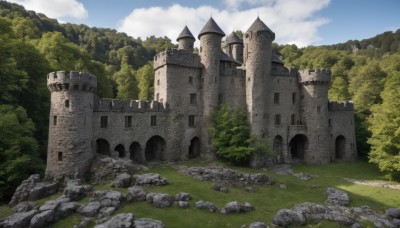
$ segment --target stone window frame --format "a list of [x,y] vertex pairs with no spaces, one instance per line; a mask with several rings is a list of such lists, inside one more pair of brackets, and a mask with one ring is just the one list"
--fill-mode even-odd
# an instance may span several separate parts
[[64,105],[65,103],[65,107],[68,108],[70,107],[70,100],[66,99]]
[[189,115],[188,118],[188,126],[191,127],[195,127],[196,126],[195,123],[195,115]]
[[296,102],[296,97],[297,95],[295,91],[293,94],[292,92],[292,104],[295,104]]
[[190,93],[189,98],[189,104],[193,105],[197,105],[197,93]]
[[279,105],[280,103],[280,93],[274,93],[274,103],[275,105]]
[[101,116],[100,119],[100,128],[107,128],[108,126],[108,116]]
[[58,122],[58,117],[59,116],[55,115],[53,117],[53,126],[57,126]]
[[321,113],[321,106],[317,106],[317,113]]
[[150,122],[150,126],[157,126],[157,116],[155,115],[151,115]]
[[188,81],[191,86],[193,83],[193,77],[191,76],[189,76],[189,80]]
[[61,162],[63,161],[63,152],[60,152],[59,150],[58,155],[58,161]]
[[291,125],[295,125],[296,123],[296,114],[291,114]]
[[123,117],[125,118],[125,128],[131,128],[132,126],[132,116],[127,116]]
[[279,114],[275,114],[274,119],[274,124],[277,126],[281,125],[281,115]]

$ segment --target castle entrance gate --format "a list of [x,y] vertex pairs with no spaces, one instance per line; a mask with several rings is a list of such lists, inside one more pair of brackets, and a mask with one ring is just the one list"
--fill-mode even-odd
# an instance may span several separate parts
[[200,156],[200,139],[198,137],[194,137],[191,141],[189,148],[188,158],[191,159],[196,158]]
[[123,145],[121,144],[120,144],[115,147],[115,151],[118,152],[118,157],[124,158],[125,156],[125,149]]
[[130,149],[130,159],[133,161],[138,162],[142,162],[142,157],[141,152],[142,154],[142,149],[139,143],[137,142],[133,142],[130,146],[129,151]]
[[158,161],[162,160],[166,145],[166,143],[164,139],[162,137],[158,136],[153,136],[147,141],[145,149],[145,158],[146,162],[151,161]]
[[345,137],[342,135],[340,135],[336,138],[335,143],[335,153],[336,159],[343,159],[345,154]]
[[101,138],[96,140],[96,151],[99,155],[100,154],[108,156],[111,156],[110,147],[110,145],[107,140]]
[[305,152],[307,151],[308,147],[308,140],[306,136],[302,134],[299,134],[295,136],[290,140],[289,147],[292,159],[298,159],[303,160],[304,158]]

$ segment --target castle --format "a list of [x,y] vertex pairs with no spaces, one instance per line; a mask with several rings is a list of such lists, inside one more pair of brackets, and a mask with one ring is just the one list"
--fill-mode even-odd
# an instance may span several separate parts
[[273,55],[272,46],[275,35],[258,17],[244,34],[243,41],[233,32],[223,41],[224,33],[211,17],[198,36],[200,43],[199,54],[194,53],[195,38],[186,26],[178,37],[178,49],[167,50],[157,54],[154,58],[155,77],[154,84],[154,101],[100,99],[94,95],[97,84],[96,77],[86,73],[74,72],[67,74],[62,71],[51,73],[47,76],[47,84],[51,94],[51,102],[46,179],[76,176],[84,177],[88,170],[94,157],[99,154],[130,159],[136,162],[185,160],[194,158],[213,159],[215,155],[211,147],[209,133],[210,117],[217,109],[220,104],[227,104],[247,111],[252,133],[261,140],[265,140],[272,148],[279,162],[289,163],[294,160],[300,160],[312,164],[326,164],[336,159],[349,160],[356,158],[356,152],[353,103],[349,102],[328,102],[328,93],[330,78],[330,71],[322,69],[301,71],[284,67],[283,62]]

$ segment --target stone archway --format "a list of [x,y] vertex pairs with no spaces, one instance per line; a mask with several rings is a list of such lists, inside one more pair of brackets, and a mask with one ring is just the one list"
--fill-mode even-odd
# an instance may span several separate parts
[[343,159],[345,155],[345,137],[342,135],[338,135],[335,141],[335,158],[338,159]]
[[135,162],[141,162],[143,161],[142,156],[142,149],[139,143],[137,142],[133,142],[130,146],[129,150],[130,152],[130,159]]
[[297,134],[299,135],[296,135],[291,139],[289,144],[290,150],[290,152],[292,159],[296,159],[303,160],[305,156],[305,154],[308,148],[308,140],[306,136],[302,134]]
[[190,142],[189,150],[188,154],[188,158],[191,159],[198,158],[200,155],[200,146],[201,148],[200,139],[198,137],[194,137]]
[[275,155],[281,158],[283,158],[283,138],[279,135],[275,136],[275,137],[273,141],[273,150],[275,153]]
[[121,144],[120,144],[116,146],[114,150],[117,152],[118,152],[118,157],[124,158],[125,156],[125,149],[123,145]]
[[110,147],[110,145],[107,140],[100,138],[96,140],[96,151],[99,155],[100,154],[108,156],[111,156]]
[[147,141],[145,149],[145,160],[146,162],[151,161],[158,161],[162,160],[164,155],[166,144],[165,140],[162,137],[158,136],[153,136]]

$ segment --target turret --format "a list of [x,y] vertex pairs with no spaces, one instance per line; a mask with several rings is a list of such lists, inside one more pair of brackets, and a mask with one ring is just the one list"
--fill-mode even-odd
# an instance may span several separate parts
[[234,59],[239,62],[243,62],[243,41],[237,36],[235,32],[233,32],[227,37],[226,41],[226,45],[227,45],[226,49],[226,53]]
[[271,76],[272,46],[272,42],[276,36],[258,17],[244,35],[244,62],[246,69],[246,95],[247,109],[252,132],[257,136],[263,138],[266,136],[266,129],[268,112],[267,99],[268,99],[269,83]]
[[302,86],[301,94],[302,98],[302,122],[306,125],[309,139],[309,143],[308,147],[304,153],[304,160],[312,164],[325,164],[330,162],[330,153],[328,149],[330,141],[329,128],[328,101],[328,92],[330,81],[330,71],[323,69],[319,69],[315,70],[300,70],[299,81]]
[[47,80],[47,86],[51,93],[50,119],[47,158],[46,179],[54,179],[58,180],[74,178],[84,178],[89,168],[93,158],[92,126],[92,122],[94,94],[97,86],[97,82],[96,77],[86,73],[71,71],[69,75],[62,71],[48,73]]
[[189,50],[187,51],[193,52],[193,48],[195,40],[195,38],[190,31],[186,25],[179,35],[177,39],[178,43],[178,49]]

